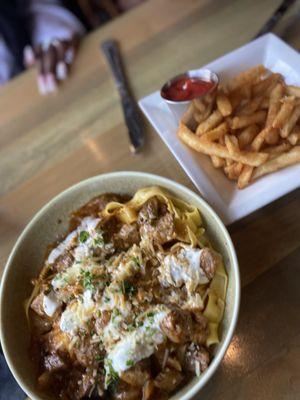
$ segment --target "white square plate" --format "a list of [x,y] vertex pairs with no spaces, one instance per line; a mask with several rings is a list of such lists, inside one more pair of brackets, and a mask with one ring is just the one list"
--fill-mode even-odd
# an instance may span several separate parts
[[[242,190],[237,189],[234,182],[228,180],[223,173],[212,166],[209,158],[186,147],[176,136],[177,123],[165,102],[161,99],[159,90],[141,99],[139,105],[155,129],[169,148],[177,160],[194,183],[206,200],[211,204],[224,220],[228,224],[245,216],[300,186],[300,164],[292,166],[266,176],[253,183],[248,187]],[[284,77],[287,84],[300,85],[300,54],[273,34],[267,34],[216,60],[205,66],[218,74],[222,83],[248,68],[259,64],[263,64],[274,72],[280,72]]]

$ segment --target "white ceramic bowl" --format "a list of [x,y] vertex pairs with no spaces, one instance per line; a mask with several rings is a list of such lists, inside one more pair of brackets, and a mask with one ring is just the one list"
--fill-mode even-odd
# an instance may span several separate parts
[[229,279],[225,312],[221,327],[221,342],[215,347],[214,356],[209,367],[199,378],[195,378],[172,397],[172,400],[187,400],[192,398],[205,384],[217,369],[230,343],[237,321],[240,298],[240,282],[237,258],[231,239],[223,223],[212,209],[201,197],[185,187],[177,183],[162,177],[138,172],[117,172],[97,176],[81,182],[58,195],[40,210],[26,227],[17,241],[8,259],[3,276],[0,295],[1,339],[3,350],[8,364],[15,378],[21,387],[32,400],[55,400],[36,389],[36,369],[34,364],[30,361],[28,353],[29,339],[29,332],[23,306],[25,299],[29,297],[32,288],[30,283],[31,279],[37,276],[42,265],[46,247],[67,230],[69,214],[98,194],[110,192],[133,194],[137,189],[148,186],[157,185],[165,188],[178,197],[197,206],[201,213],[209,236],[217,250],[223,255]]

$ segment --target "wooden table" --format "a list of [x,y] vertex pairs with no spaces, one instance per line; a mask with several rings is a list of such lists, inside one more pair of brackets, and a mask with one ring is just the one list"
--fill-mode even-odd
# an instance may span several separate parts
[[[43,98],[37,94],[34,70],[16,78],[0,90],[0,236],[1,270],[18,235],[37,210],[57,193],[78,181],[100,173],[119,170],[141,170],[166,176],[193,188],[192,184],[154,131],[147,125],[147,145],[143,153],[134,157],[129,153],[126,131],[117,94],[103,58],[99,52],[99,42],[112,36],[120,41],[127,70],[135,95],[139,98],[158,88],[169,77],[180,71],[202,65],[250,40],[279,5],[280,1],[226,0],[222,1],[202,0],[155,0],[147,2],[90,35],[84,40],[71,77],[56,95]],[[300,286],[300,189],[229,227],[239,258],[243,288],[239,323],[234,338],[218,372],[197,398],[215,399],[300,399],[300,298],[298,293]]]

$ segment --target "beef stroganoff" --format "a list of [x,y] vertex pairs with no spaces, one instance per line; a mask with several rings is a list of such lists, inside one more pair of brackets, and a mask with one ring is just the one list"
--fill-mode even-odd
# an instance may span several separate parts
[[156,187],[139,189],[132,198],[115,194],[102,194],[92,200],[71,215],[69,232],[63,239],[51,247],[39,276],[34,282],[34,289],[25,309],[32,332],[31,356],[39,366],[38,386],[45,391],[63,400],[84,399],[156,400],[166,399],[183,386],[194,376],[200,376],[210,364],[212,345],[218,343],[218,326],[223,316],[227,285],[227,275],[220,255],[213,249],[205,232],[199,211],[196,207],[171,196],[166,190]]

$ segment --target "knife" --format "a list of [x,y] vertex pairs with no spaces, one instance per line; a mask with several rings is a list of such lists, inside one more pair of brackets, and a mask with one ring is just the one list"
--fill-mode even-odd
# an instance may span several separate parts
[[279,21],[289,9],[295,2],[295,0],[283,0],[282,2],[272,15],[270,18],[263,26],[253,39],[255,39],[271,31]]
[[112,73],[120,96],[123,112],[128,130],[128,133],[131,144],[130,145],[130,149],[133,153],[137,153],[143,146],[145,141],[145,136],[139,111],[136,102],[131,94],[123,71],[120,53],[119,51],[118,44],[115,40],[106,40],[101,45],[102,50],[107,60]]

